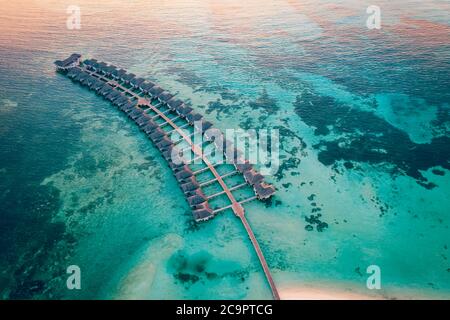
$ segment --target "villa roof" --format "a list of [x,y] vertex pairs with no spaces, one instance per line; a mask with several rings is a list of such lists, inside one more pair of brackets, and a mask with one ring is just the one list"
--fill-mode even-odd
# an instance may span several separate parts
[[173,145],[173,142],[169,137],[165,136],[162,140],[157,143],[157,147],[160,149],[164,148],[168,146]]
[[116,90],[118,91],[114,91],[117,92],[117,96],[116,94],[117,99],[122,97],[126,97],[125,94],[120,91]]
[[153,125],[146,124],[143,128],[142,130],[148,135],[152,134],[155,131],[156,127],[151,126]]
[[88,80],[90,76],[88,74],[84,73],[82,73],[81,75],[80,73],[79,79],[80,83],[84,85],[87,84]]
[[108,66],[105,62],[99,62],[97,66],[97,68],[98,68],[104,71]]
[[134,104],[132,108],[129,108],[125,109],[125,113],[130,114],[134,111],[140,108],[137,107],[137,104]]
[[91,85],[96,83],[98,80],[97,78],[91,75],[89,75],[87,79],[88,83],[92,84]]
[[140,112],[138,111],[136,112],[134,112],[129,115],[129,117],[133,120],[135,120],[141,116]]
[[143,128],[143,131],[147,133],[153,132],[155,129],[159,127],[157,124],[156,124],[151,120],[149,120]]
[[136,115],[141,116],[143,112],[142,109],[141,109],[137,107],[128,115],[131,116]]
[[114,74],[115,76],[120,77],[125,74],[126,74],[126,71],[124,69],[121,69],[117,70]]
[[75,79],[77,75],[79,75],[81,71],[82,70],[77,70],[77,68],[72,68],[74,69],[70,69],[70,70],[67,74],[67,76],[71,79]]
[[172,152],[173,146],[169,146],[165,148],[164,148],[162,152],[162,154],[165,160],[169,162],[170,164],[171,162],[172,156]]
[[121,97],[119,96],[123,96],[122,95],[119,91],[113,90],[107,97],[108,100],[113,101]]
[[263,181],[264,177],[259,173],[253,169],[249,170],[244,172],[244,177],[247,182],[251,185],[254,185]]
[[182,116],[186,116],[188,114],[192,111],[193,111],[193,108],[190,107],[183,104],[184,105],[182,105],[176,109],[178,113],[182,115]]
[[186,119],[191,123],[193,123],[197,121],[199,121],[204,117],[201,114],[193,112],[192,112],[188,114],[187,113]]
[[251,164],[247,162],[245,163],[235,163],[235,166],[238,171],[242,173],[246,172],[247,171],[252,169],[253,168]]
[[160,128],[156,128],[153,133],[152,133],[149,135],[150,139],[151,139],[156,142],[157,141],[161,140],[166,135],[165,131]]
[[146,82],[145,82],[141,84],[140,83],[140,88],[144,91],[149,91],[153,86],[154,88],[155,84],[149,81],[148,81]]
[[169,108],[170,106],[171,108],[179,113],[184,110],[184,108],[187,106],[183,103],[185,102],[180,102],[182,103],[175,105],[177,106],[172,106],[172,108],[169,104]]
[[102,88],[104,84],[105,83],[99,80],[97,80],[94,85],[93,88],[97,90],[98,89]]
[[119,71],[120,70],[116,67],[115,69],[111,71],[111,73],[113,76],[117,76]]
[[95,91],[98,93],[100,93],[102,89],[103,89],[108,86],[107,85],[107,84],[101,81],[98,82],[99,86],[95,88]]
[[119,92],[119,95],[116,101],[114,102],[128,101],[128,97],[123,93]]
[[90,66],[94,66],[92,65],[97,64],[98,61],[95,59],[87,59],[83,61],[84,64]]
[[150,119],[144,112],[141,117],[137,118],[136,123],[140,126],[146,125]]
[[134,120],[135,120],[140,117],[141,117],[142,113],[144,112],[143,110],[139,108],[135,108],[135,110],[129,114],[129,117],[133,119]]
[[163,102],[167,102],[175,96],[173,95],[169,92],[167,91],[165,91],[163,92],[159,95],[159,99]]
[[71,56],[64,60],[57,60],[54,62],[56,66],[63,68],[65,68],[71,65],[77,61],[81,58],[81,55],[76,53],[73,53]]
[[119,106],[119,107],[128,103],[129,101],[129,100],[126,96],[122,95],[121,97],[114,101],[115,104]]
[[169,145],[164,145],[159,147],[159,149],[161,152],[166,161],[171,161],[172,158],[172,154],[173,144],[167,144]]
[[201,121],[201,123],[199,126],[197,121],[194,125],[197,130],[200,130],[204,132],[212,127],[214,125],[211,122],[207,121]]
[[212,209],[197,209],[199,210],[195,210],[192,212],[194,218],[197,222],[204,221],[208,220],[214,217],[214,213],[213,213]]
[[106,85],[102,87],[102,89],[98,92],[100,93],[104,96],[108,95],[110,92],[114,90],[113,87],[108,84],[106,84]]
[[101,70],[106,73],[108,73],[110,69],[110,66],[105,63],[106,64],[101,66]]
[[132,109],[136,104],[134,102],[130,101],[128,102],[121,107],[121,110],[124,111]]
[[157,97],[163,92],[165,92],[163,91],[165,90],[160,87],[156,85],[152,87],[149,91],[149,93],[153,96]]
[[186,196],[189,198],[194,196],[198,196],[203,198],[206,202],[207,198],[203,192],[202,192],[201,188],[197,188],[194,190],[192,190],[188,192],[186,192]]
[[179,164],[181,165],[176,165],[172,168],[175,173],[177,173],[183,171],[191,171],[191,170],[188,165],[184,164]]
[[112,88],[109,84],[106,83],[96,90],[98,94],[102,95],[103,96],[104,96],[113,90],[113,86]]
[[126,73],[122,75],[121,78],[122,80],[127,81],[131,81],[135,76],[134,74],[130,73]]
[[164,148],[163,152],[167,151],[171,151],[170,152],[174,149],[176,149],[177,151],[177,149],[172,140],[168,139],[171,141],[171,144],[164,147]]
[[125,71],[120,77],[122,80],[128,80],[129,76]]
[[189,182],[182,184],[181,187],[184,193],[185,191],[185,193],[198,189],[200,187],[198,183],[196,182]]
[[82,80],[87,79],[85,78],[89,77],[89,74],[85,73],[87,72],[81,71],[79,74],[79,79]]
[[183,169],[175,174],[176,177],[178,181],[184,180],[193,176],[193,173],[191,169]]
[[102,90],[108,88],[112,88],[112,86],[107,83],[105,83],[101,81],[99,81],[103,84],[100,89]]
[[207,201],[207,200],[206,196],[202,195],[204,196],[199,195],[196,195],[189,197],[187,200],[190,206],[193,207],[201,204]]
[[195,176],[196,175],[194,175],[190,177],[186,179],[185,179],[181,185],[182,189],[186,184],[191,183],[197,185],[198,185],[198,182]]
[[168,106],[173,109],[174,109],[179,106],[183,104],[183,101],[179,99],[172,99],[168,102]]
[[175,163],[171,162],[170,164],[169,162],[169,167],[174,171],[178,168],[180,168],[184,166],[186,164],[182,163]]
[[67,74],[68,77],[71,78],[72,78],[81,72],[83,71],[77,67],[73,67],[75,68],[71,68]]
[[116,71],[117,71],[117,68],[113,65],[108,66],[105,70],[106,72],[112,74]]
[[105,98],[110,101],[119,93],[113,89],[112,89],[108,95],[107,94]]
[[142,78],[134,78],[129,82],[132,84],[136,86],[138,86],[146,80]]
[[205,203],[202,203],[198,205],[195,206],[195,210],[206,209],[206,210],[210,210],[212,211],[210,206],[208,202],[203,202]]
[[259,199],[266,199],[272,196],[275,192],[275,188],[271,185],[267,184],[263,182],[258,182],[253,186],[256,194]]

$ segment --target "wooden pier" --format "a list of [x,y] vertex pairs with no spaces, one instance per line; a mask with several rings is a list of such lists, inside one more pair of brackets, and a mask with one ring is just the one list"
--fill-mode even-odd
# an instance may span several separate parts
[[[197,133],[205,137],[208,129],[218,130],[208,121],[204,120],[202,116],[171,94],[155,84],[116,67],[94,59],[82,61],[81,55],[73,54],[67,60],[55,62],[58,70],[73,80],[87,87],[111,102],[135,121],[148,136],[162,153],[172,169],[192,209],[195,220],[199,222],[211,219],[219,213],[230,209],[241,221],[255,250],[275,300],[280,298],[263,253],[253,232],[245,216],[244,203],[258,199],[263,200],[272,196],[275,191],[251,165],[239,157],[240,152],[227,140],[220,142],[206,140],[206,143],[229,155],[230,147],[235,156],[232,162],[234,170],[230,172],[220,174],[217,168],[231,163],[215,163],[209,158],[210,154],[205,154],[201,145],[196,145],[191,138]],[[237,197],[232,193],[245,187],[253,189],[254,195],[242,199]],[[238,175],[243,178],[243,183],[229,187],[225,179]],[[227,199],[228,204],[212,208],[210,202],[223,196]],[[220,185],[220,190],[209,194],[204,192],[207,187],[216,184]],[[201,162],[202,168],[194,171],[189,167],[196,164],[197,160]],[[198,177],[209,173],[214,177],[203,181]],[[190,151],[194,160],[184,158],[184,153]],[[177,160],[172,156],[177,154]],[[176,133],[179,137],[174,139]]]

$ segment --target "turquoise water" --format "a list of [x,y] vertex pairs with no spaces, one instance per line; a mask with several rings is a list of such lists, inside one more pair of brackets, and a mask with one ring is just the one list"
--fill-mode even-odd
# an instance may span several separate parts
[[[450,47],[449,4],[445,1],[379,1],[382,12],[382,30],[369,30],[364,26],[370,1],[150,1],[108,1],[101,5],[79,0],[82,16],[82,30],[66,30],[66,9],[70,1],[16,1],[0,6],[0,197],[1,205],[0,242],[0,298],[193,299],[203,298],[270,299],[271,295],[251,245],[239,221],[228,211],[208,223],[196,224],[171,172],[158,152],[136,126],[105,101],[54,72],[53,62],[74,52],[104,60],[159,83],[193,105],[220,128],[278,128],[281,134],[281,169],[269,179],[279,190],[270,203],[253,202],[246,205],[247,217],[259,241],[279,287],[306,286],[345,290],[387,298],[450,297],[449,227],[450,155],[449,73]],[[382,269],[382,289],[374,292],[366,289],[366,267],[377,264]],[[72,291],[66,289],[66,267],[75,263],[82,270],[82,290]]]

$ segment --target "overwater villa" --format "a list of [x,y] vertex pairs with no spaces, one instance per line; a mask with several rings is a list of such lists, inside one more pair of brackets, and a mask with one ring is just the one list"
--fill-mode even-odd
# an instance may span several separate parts
[[151,120],[149,120],[146,125],[141,129],[147,134],[154,132],[158,127],[158,125]]
[[234,165],[236,169],[237,170],[241,173],[243,174],[247,171],[249,171],[253,169],[253,167],[250,163],[246,162],[243,163],[235,162]]
[[193,211],[193,215],[196,221],[200,222],[204,222],[214,218],[214,213],[212,209],[210,208],[208,209],[198,209]]
[[267,184],[262,181],[259,181],[253,185],[254,190],[256,195],[259,200],[264,200],[270,198],[271,196],[275,194],[275,188],[271,185]]
[[167,104],[170,109],[175,110],[176,110],[177,107],[183,104],[183,101],[179,99],[174,98],[174,99],[169,100]]
[[171,94],[171,93],[167,91],[163,91],[158,97],[158,99],[161,103],[165,103],[166,104],[175,96]]
[[[275,188],[264,181],[264,177],[249,164],[242,161],[242,152],[234,147],[232,142],[225,139],[221,131],[213,126],[210,121],[204,120],[203,116],[168,91],[155,84],[117,67],[92,59],[81,61],[81,55],[74,54],[65,60],[55,62],[57,69],[74,81],[78,82],[103,97],[128,115],[153,142],[167,162],[180,186],[192,211],[193,217],[197,222],[206,221],[226,210],[232,210],[236,216],[240,218],[254,246],[273,293],[274,298],[278,299],[278,293],[272,279],[264,257],[245,217],[243,204],[255,199],[266,200],[275,194]],[[196,133],[203,134],[206,142],[211,144],[219,152],[224,153],[228,160],[232,162],[236,170],[220,175],[216,169],[217,164],[212,163],[207,154],[201,153],[190,137]],[[233,192],[247,184],[253,188],[255,196],[237,200]],[[235,186],[229,187],[224,179],[238,174],[243,176],[245,183]],[[210,203],[216,198],[222,196],[229,200],[230,204],[212,209]],[[216,183],[222,190],[211,195],[207,196],[202,189]],[[190,166],[197,158],[205,167],[194,172]],[[207,171],[215,178],[205,181],[204,177],[200,182],[197,176]],[[195,159],[186,160],[182,157],[185,152],[193,154]],[[173,132],[179,133],[179,140],[172,140],[170,137]],[[182,142],[190,146],[180,149],[175,145]],[[184,124],[176,124],[175,120],[183,119]],[[151,98],[139,96],[140,93],[148,94]],[[163,121],[155,122],[157,118]]]
[[211,128],[212,128],[213,125],[210,121],[204,120],[200,121],[198,121],[194,123],[194,128],[199,131],[204,132],[205,132]]
[[161,151],[172,145],[173,145],[173,141],[167,136],[164,136],[163,139],[156,144],[157,148],[161,150]]
[[146,80],[142,78],[132,78],[134,79],[130,80],[130,86],[131,84],[133,88],[138,89],[141,84]]
[[187,113],[186,118],[189,124],[193,125],[194,123],[194,122],[202,120],[203,116],[201,114],[193,112],[192,112],[188,114]]
[[59,60],[55,61],[55,64],[58,70],[61,71],[67,71],[73,68],[78,66],[80,64],[81,56],[80,54],[75,53],[71,55],[71,56],[64,60],[63,61]]
[[150,134],[150,139],[154,140],[155,141],[160,141],[155,139],[161,139],[166,136],[166,132],[159,127],[157,129],[156,128],[152,134]]
[[143,93],[148,94],[151,88],[155,86],[155,84],[151,82],[147,81],[145,82],[140,84],[139,87],[139,88]]
[[263,181],[264,179],[264,177],[262,175],[252,168],[252,169],[245,171],[243,175],[244,175],[245,181],[252,186],[253,186],[258,183]]
[[175,174],[175,178],[176,177],[178,181],[183,181],[183,182],[188,178],[189,178],[193,176],[193,172],[192,170],[188,168],[184,168]]
[[163,89],[157,85],[156,85],[152,87],[148,92],[151,96],[153,99],[157,99],[159,95],[163,93],[164,91],[164,89]]
[[196,192],[195,190],[195,194],[187,198],[187,200],[190,206],[193,207],[197,206],[198,205],[206,203],[208,199],[207,198],[204,194],[197,190]]

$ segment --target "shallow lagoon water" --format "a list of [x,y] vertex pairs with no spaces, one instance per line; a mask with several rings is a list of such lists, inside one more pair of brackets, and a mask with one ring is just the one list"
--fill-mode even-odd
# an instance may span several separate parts
[[[67,1],[25,1],[5,4],[0,10],[0,141],[0,194],[3,205],[0,246],[0,289],[2,298],[120,298],[179,299],[216,298],[245,299],[272,297],[241,223],[228,211],[210,222],[196,225],[183,196],[162,157],[135,125],[102,99],[55,73],[52,62],[75,52],[111,62],[137,74],[156,81],[193,105],[220,128],[279,128],[281,135],[281,166],[276,175],[268,178],[278,189],[277,195],[269,204],[247,203],[246,213],[280,287],[296,284],[345,289],[386,298],[450,296],[449,233],[449,72],[448,4],[443,1],[404,1],[394,4],[382,1],[383,30],[367,31],[364,1],[319,2],[291,1],[193,1],[129,2],[113,1],[100,5],[81,1],[82,30],[65,29]],[[65,288],[66,266],[78,264],[82,271],[82,291],[70,291]],[[382,290],[375,292],[366,290],[366,266],[378,264],[382,271]]]

